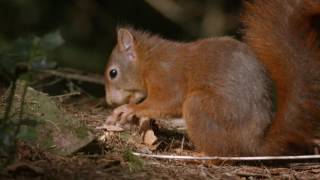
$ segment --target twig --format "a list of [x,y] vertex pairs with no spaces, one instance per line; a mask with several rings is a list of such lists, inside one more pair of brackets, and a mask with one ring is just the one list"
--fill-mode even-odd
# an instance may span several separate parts
[[12,84],[9,92],[9,96],[7,97],[5,101],[6,101],[6,104],[4,117],[3,122],[4,120],[3,125],[9,118],[12,106],[13,100],[15,94],[16,88],[16,80],[15,78],[12,82]]
[[[14,148],[12,148],[13,152],[11,152],[8,161],[8,163],[15,160],[16,153],[15,152],[17,145],[18,140],[17,137],[20,131],[21,127],[21,122],[23,119],[24,111],[25,101],[27,93],[28,86],[28,82],[25,82],[23,85],[23,86],[20,105],[20,109],[18,117],[18,122],[15,128],[14,133],[15,142],[14,144]],[[18,82],[13,82],[16,83]]]
[[174,136],[171,140],[168,150],[171,150],[172,148],[173,143],[175,139],[174,140]]
[[133,152],[134,155],[142,157],[156,158],[159,159],[167,159],[186,160],[213,160],[232,161],[256,161],[275,160],[305,160],[316,159],[320,159],[320,155],[310,155],[292,156],[264,156],[244,157],[237,157],[209,156],[205,156],[201,157],[197,156],[198,157],[190,156],[185,156],[167,155],[147,154],[135,152]]
[[63,98],[72,96],[81,95],[81,92],[80,92],[74,91],[76,92],[72,92],[65,94],[53,96],[50,96],[50,98]]
[[60,77],[56,79],[47,83],[44,83],[36,85],[35,83],[31,84],[33,85],[33,87],[37,88],[41,88],[51,86],[58,83],[63,80],[64,80],[64,79]]
[[185,136],[183,136],[181,143],[181,148],[180,146],[182,152],[184,148]]
[[[60,69],[62,70],[42,70],[39,72],[47,73],[55,76],[62,77],[68,79],[70,79],[82,81],[94,83],[104,85],[104,81],[103,76],[95,74],[90,75],[81,75],[80,72],[73,70],[73,72],[67,72],[66,70]],[[92,77],[93,76],[95,77]]]
[[[21,122],[23,117],[24,111],[25,100],[27,92],[28,84],[26,81],[23,85],[22,93],[21,98],[20,108],[19,117],[19,125],[20,123]],[[18,130],[19,132],[19,129]]]

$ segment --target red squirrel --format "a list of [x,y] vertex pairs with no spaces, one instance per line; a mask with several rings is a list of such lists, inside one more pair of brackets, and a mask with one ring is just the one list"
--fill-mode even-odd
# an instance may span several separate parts
[[177,42],[164,39],[156,35],[130,28],[119,28],[117,32],[117,44],[113,50],[105,70],[106,94],[107,103],[113,105],[121,105],[114,110],[107,123],[116,124],[123,124],[129,121],[135,116],[139,118],[146,117],[155,119],[183,117],[186,122],[188,136],[198,149],[208,155],[231,156],[287,155],[309,154],[313,152],[313,138],[317,135],[320,119],[320,55],[318,34],[320,19],[320,0],[258,0],[253,2],[247,2],[242,21],[244,25],[244,43],[229,37],[220,37],[203,39],[192,42]]

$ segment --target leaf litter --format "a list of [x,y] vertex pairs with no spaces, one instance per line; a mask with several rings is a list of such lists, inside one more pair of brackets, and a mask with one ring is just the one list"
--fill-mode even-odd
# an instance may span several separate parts
[[17,161],[4,169],[0,174],[0,179],[29,179],[29,178],[52,179],[132,179],[228,179],[320,179],[320,166],[319,162],[277,163],[266,164],[258,162],[252,163],[239,163],[235,164],[223,163],[216,165],[207,161],[196,161],[162,160],[150,158],[141,158],[133,155],[132,152],[138,152],[156,154],[181,155],[189,155],[194,156],[198,155],[193,146],[185,134],[180,132],[164,129],[153,124],[151,128],[141,133],[138,128],[127,131],[122,130],[118,127],[109,127],[104,125],[104,120],[110,111],[106,110],[106,106],[99,103],[104,100],[92,99],[85,95],[78,95],[75,97],[68,97],[66,101],[62,101],[58,106],[87,126],[97,139],[90,143],[85,148],[66,156],[56,154],[33,145],[23,142],[18,142],[17,155]]

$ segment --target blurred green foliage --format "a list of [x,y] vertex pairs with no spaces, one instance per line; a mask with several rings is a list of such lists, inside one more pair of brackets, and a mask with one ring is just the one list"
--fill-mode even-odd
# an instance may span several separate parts
[[[0,76],[2,77],[11,84],[5,99],[5,111],[0,119],[0,158],[4,156],[7,161],[2,163],[6,164],[14,160],[15,151],[17,139],[27,140],[31,140],[37,136],[35,129],[30,126],[22,126],[30,120],[23,119],[24,107],[24,101],[28,85],[32,80],[32,74],[39,70],[51,68],[55,66],[54,62],[50,63],[48,55],[50,51],[52,51],[63,44],[64,41],[59,31],[57,31],[44,35],[42,38],[35,36],[23,39],[19,39],[14,43],[6,48],[1,50],[0,55]],[[23,91],[19,108],[19,112],[13,112],[13,114],[18,114],[18,120],[12,119],[11,112],[16,89],[17,81],[23,79],[25,83],[23,83]]]
[[28,71],[35,70],[51,68],[55,66],[55,62],[50,62],[47,54],[52,50],[60,46],[65,42],[61,35],[59,30],[54,32],[47,34],[42,38],[35,36],[29,38],[19,39],[12,44],[12,45],[5,48],[0,51],[0,76],[4,77],[8,81],[14,81],[21,74]]

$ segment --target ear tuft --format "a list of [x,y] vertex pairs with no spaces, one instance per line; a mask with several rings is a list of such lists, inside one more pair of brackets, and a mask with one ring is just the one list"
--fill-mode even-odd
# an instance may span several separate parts
[[134,49],[134,39],[130,31],[124,28],[120,28],[117,33],[118,38],[117,41],[118,39],[118,44],[121,51],[130,51]]

